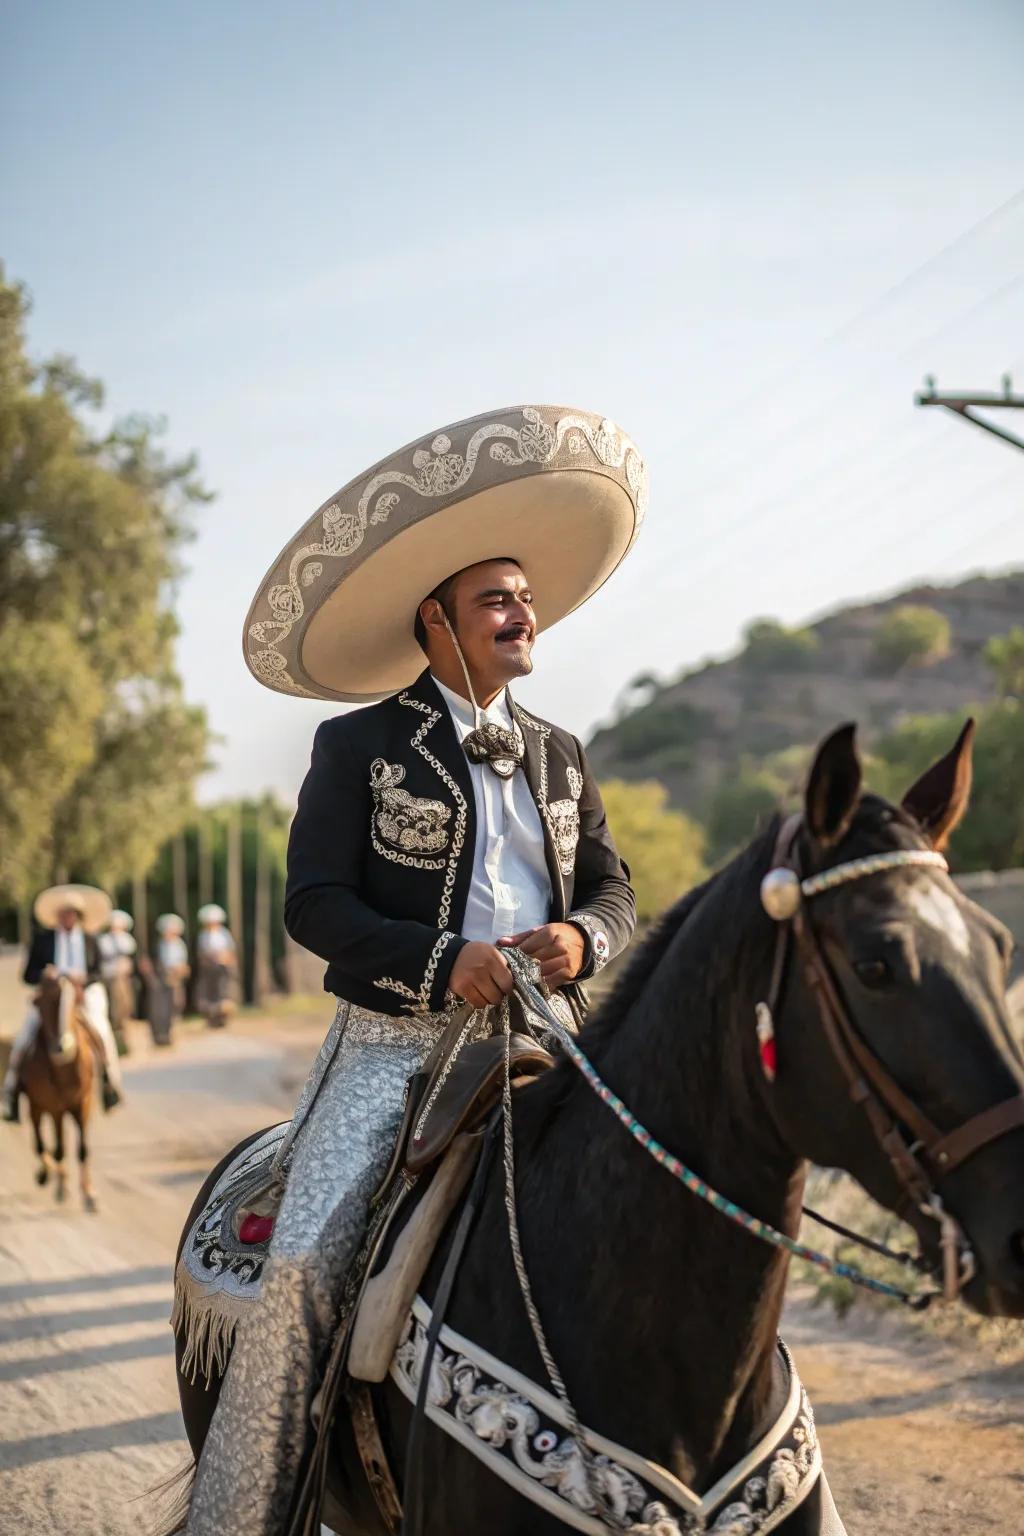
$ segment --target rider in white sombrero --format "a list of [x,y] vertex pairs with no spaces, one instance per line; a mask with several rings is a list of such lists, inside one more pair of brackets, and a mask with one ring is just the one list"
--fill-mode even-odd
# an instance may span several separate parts
[[[469,1001],[485,1034],[494,1024],[486,1011],[512,990],[501,946],[512,943],[534,957],[568,1026],[582,1003],[579,985],[629,941],[636,905],[581,746],[570,733],[530,715],[508,694],[507,683],[531,670],[535,636],[575,609],[604,583],[633,545],[646,508],[646,471],[635,445],[617,426],[599,415],[558,407],[528,406],[485,413],[404,448],[345,486],[291,539],[260,587],[244,627],[245,659],[260,683],[292,695],[374,704],[321,725],[291,832],[285,918],[291,936],[329,962],[324,986],[338,997],[337,1017],[275,1158],[275,1173],[287,1179],[255,1311],[240,1329],[199,1467],[188,1527],[193,1536],[282,1529],[303,1449],[316,1357],[328,1341],[344,1276],[360,1240],[369,1198],[385,1170],[397,1132],[405,1084],[442,1037],[454,1004]],[[209,1340],[227,1336],[216,1292],[231,1279],[209,1275],[187,1239],[178,1268],[176,1310],[191,1354],[209,1358]]]
[[[104,892],[86,885],[60,884],[40,893],[33,908],[37,926],[32,939],[22,979],[35,988],[45,975],[70,975],[82,988],[82,1018],[88,1029],[102,1069],[103,1106],[108,1110],[118,1103],[123,1093],[117,1048],[109,1020],[107,994],[102,981],[102,958],[97,936],[110,919],[112,903]],[[3,1086],[3,1118],[14,1122],[18,1117],[18,1086],[22,1062],[35,1040],[39,1024],[39,1012],[34,1000],[27,1010],[25,1021],[14,1041]]]

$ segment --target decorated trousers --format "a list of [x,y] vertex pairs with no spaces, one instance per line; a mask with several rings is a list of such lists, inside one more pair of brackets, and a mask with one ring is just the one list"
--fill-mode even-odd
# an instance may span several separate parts
[[219,1400],[200,1459],[187,1527],[188,1536],[278,1536],[288,1521],[307,1435],[317,1362],[330,1344],[347,1272],[357,1252],[367,1223],[369,1203],[386,1170],[400,1125],[406,1080],[421,1067],[450,1020],[446,1014],[397,1019],[342,1003],[315,1065],[277,1159],[288,1180],[273,1232],[258,1301],[239,1324]]

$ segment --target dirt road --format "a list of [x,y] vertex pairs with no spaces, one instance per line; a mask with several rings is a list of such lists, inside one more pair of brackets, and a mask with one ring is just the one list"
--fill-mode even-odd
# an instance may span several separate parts
[[[153,1524],[155,1505],[146,1492],[179,1464],[186,1452],[175,1393],[168,1317],[173,1244],[199,1180],[230,1142],[288,1112],[326,1026],[326,1011],[319,1017],[240,1020],[224,1033],[184,1032],[173,1053],[155,1054],[140,1031],[127,1066],[128,1103],[95,1127],[95,1174],[102,1209],[96,1217],[83,1214],[74,1187],[65,1206],[56,1207],[51,1190],[34,1187],[28,1130],[0,1126],[0,1527],[1,1536],[142,1536]],[[936,1536],[979,1532],[1015,1536],[1024,1522],[1024,1371],[1020,1364],[1002,1365],[908,1329],[895,1319],[866,1310],[841,1323],[797,1296],[786,1319],[786,1333],[814,1402],[833,1490],[852,1536],[921,1532]]]

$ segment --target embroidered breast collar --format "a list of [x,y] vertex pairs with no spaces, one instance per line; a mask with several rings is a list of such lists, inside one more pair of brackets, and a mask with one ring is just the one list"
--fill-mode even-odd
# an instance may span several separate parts
[[[426,1416],[514,1489],[570,1527],[597,1536],[616,1530],[635,1536],[695,1536],[700,1533],[770,1532],[782,1523],[813,1489],[821,1470],[821,1458],[811,1406],[787,1348],[780,1339],[778,1345],[790,1384],[785,1407],[768,1433],[704,1495],[694,1492],[666,1469],[584,1427],[581,1435],[592,1462],[587,1472],[560,1402],[549,1392],[445,1325],[440,1331],[426,1402]],[[431,1318],[431,1306],[417,1295],[406,1333],[393,1358],[390,1375],[408,1401],[416,1403]]]

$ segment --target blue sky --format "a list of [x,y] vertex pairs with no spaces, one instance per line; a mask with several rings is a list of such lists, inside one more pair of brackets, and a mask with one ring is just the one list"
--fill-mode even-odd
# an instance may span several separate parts
[[809,0],[535,4],[113,3],[7,4],[0,79],[5,262],[33,293],[32,351],[68,350],[107,383],[111,409],[166,414],[174,449],[197,448],[217,500],[204,511],[179,596],[181,671],[223,739],[202,794],[297,788],[321,706],[273,696],[250,679],[241,660],[240,629],[251,594],[278,548],[329,493],[392,448],[467,414],[529,400],[575,404],[619,419],[647,455],[653,477],[649,522],[631,559],[602,595],[538,644],[536,675],[519,689],[524,703],[585,735],[639,670],[670,674],[735,645],[745,621],[764,613],[791,621],[913,581],[1024,563],[1024,456],[937,411],[914,411],[912,393],[930,369],[944,387],[994,388],[1009,369],[1024,390],[1024,9],[1014,0],[874,0],[825,6]]

